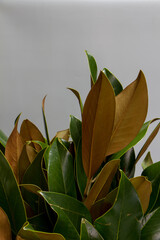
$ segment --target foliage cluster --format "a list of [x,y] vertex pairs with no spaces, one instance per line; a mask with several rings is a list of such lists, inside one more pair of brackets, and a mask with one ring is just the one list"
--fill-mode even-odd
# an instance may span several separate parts
[[[74,89],[70,88],[77,98],[79,102],[82,120],[70,115],[70,124],[69,129],[57,132],[56,136],[50,141],[47,126],[45,112],[45,97],[42,103],[42,108],[46,137],[46,139],[32,122],[27,119],[23,121],[18,132],[19,115],[17,118],[12,132],[8,138],[1,130],[0,133],[0,238],[7,240],[13,239],[22,240],[107,240],[121,239],[134,240],[160,240],[160,161],[154,164],[148,152],[142,163],[143,169],[142,176],[134,177],[136,164],[145,152],[152,141],[159,131],[160,125],[158,118],[145,122],[148,105],[148,92],[145,77],[142,71],[139,72],[137,79],[130,84],[124,89],[119,81],[108,69],[104,68],[97,78],[97,65],[93,56],[86,52],[89,64],[91,79],[91,88],[83,106],[80,94]],[[158,122],[138,154],[135,154],[134,147],[145,135],[152,122]]]

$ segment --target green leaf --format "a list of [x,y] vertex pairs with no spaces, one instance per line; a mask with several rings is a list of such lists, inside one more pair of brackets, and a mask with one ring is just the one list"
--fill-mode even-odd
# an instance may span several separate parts
[[156,120],[157,119],[152,119],[154,120],[151,120],[143,124],[143,125],[136,137],[124,148],[120,151],[110,156],[112,157],[109,159],[117,159],[119,158],[131,148],[137,144],[145,135],[147,131],[149,126],[152,122]]
[[115,113],[115,97],[113,89],[110,83],[103,72],[101,72],[96,83],[91,89],[88,95],[84,105],[82,120],[82,157],[84,169],[88,179],[91,179],[98,170],[102,163],[105,159],[106,154],[106,150],[110,141],[112,133],[114,121]]
[[141,238],[139,239],[144,240],[159,240],[160,238],[160,219],[159,221],[160,217],[160,208],[158,208],[147,222],[144,226],[141,231]]
[[42,168],[42,163],[45,150],[46,149],[42,149],[37,155],[33,162],[31,163],[29,167],[26,171],[23,178],[22,183],[23,184],[32,184],[36,185],[42,189],[43,190],[47,190],[48,188],[45,176],[44,175]]
[[94,223],[94,224],[96,228],[100,233],[104,239],[116,239],[121,240],[127,239],[131,240],[140,239],[140,224],[138,221],[142,216],[142,210],[141,206],[140,201],[136,192],[129,180],[121,170],[121,177],[117,195],[116,200],[112,208],[101,217],[97,219]]
[[77,149],[78,144],[80,140],[82,137],[82,122],[78,119],[75,117],[71,115],[70,118],[70,131],[71,137],[73,141],[76,148]]
[[74,93],[78,100],[81,112],[82,115],[83,112],[83,105],[80,95],[78,91],[72,88],[67,88]]
[[91,55],[86,51],[84,52],[86,53],[89,65],[90,73],[93,84],[95,84],[95,83],[97,79],[97,65],[95,60],[93,56]]
[[118,80],[108,69],[104,68],[103,71],[105,75],[106,75],[110,82],[114,90],[116,96],[117,95],[123,90],[123,88],[121,84]]
[[134,148],[133,147],[129,149],[121,158],[120,167],[124,172],[128,178],[132,178],[134,176],[135,168],[135,163],[136,161]]
[[58,217],[57,222],[55,226],[54,231],[55,232],[61,233],[66,239],[67,240],[79,240],[80,238],[79,236],[81,219],[84,218],[91,222],[91,218],[90,214],[88,210],[84,205],[83,203],[71,197],[64,194],[57,193],[51,192],[40,192],[40,193],[48,203],[51,207],[58,215]]
[[1,151],[0,153],[0,202],[0,207],[4,210],[8,217],[11,225],[11,228],[15,235],[16,235],[26,220],[26,215],[24,206],[21,194],[14,175],[12,170],[8,162],[5,158]]
[[146,156],[141,165],[143,169],[143,170],[153,164],[153,160],[152,160],[150,152],[148,152]]
[[[155,163],[146,168],[145,169],[142,173],[142,176],[146,176],[148,179],[148,180],[152,182],[152,191],[150,199],[149,206],[147,212],[147,213],[151,212],[154,208],[154,206],[155,206],[158,199],[158,198],[160,191],[160,162],[156,162],[158,163]],[[159,205],[160,207],[160,204],[158,204]]]
[[76,173],[77,183],[83,200],[85,188],[87,183],[87,178],[83,167],[82,158],[82,141],[81,138],[77,146],[76,159]]
[[43,117],[44,125],[46,136],[47,142],[49,146],[50,142],[49,136],[47,123],[45,113],[45,102],[46,96],[45,96],[42,101],[42,111]]
[[93,226],[92,224],[85,219],[82,219],[81,224],[81,229],[80,240],[104,240],[100,234],[98,232]]
[[0,142],[3,146],[4,147],[5,147],[7,142],[8,138],[2,131],[1,129],[0,132]]
[[48,161],[47,159],[48,165],[47,171],[48,173],[48,182],[49,190],[55,192],[64,193],[71,196],[76,197],[76,191],[74,175],[74,168],[72,156],[68,150],[59,142],[57,138],[53,141],[53,142],[48,151],[47,150],[48,156]]
[[19,233],[19,237],[20,236],[26,240],[32,240],[30,239],[35,240],[65,240],[65,238],[61,235],[57,233],[53,233],[43,232],[35,230],[34,229],[30,223],[28,222],[27,221],[23,228],[22,227]]

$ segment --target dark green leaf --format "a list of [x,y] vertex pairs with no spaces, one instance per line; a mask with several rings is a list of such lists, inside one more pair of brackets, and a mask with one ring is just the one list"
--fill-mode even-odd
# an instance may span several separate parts
[[92,224],[85,219],[82,219],[81,224],[81,231],[80,240],[105,240],[102,237],[98,232],[93,226]]
[[135,152],[133,147],[131,148],[121,157],[120,166],[120,167],[124,172],[127,176],[127,177],[132,178],[134,176],[135,168],[135,160],[136,162],[135,156]]
[[110,82],[114,90],[116,96],[117,95],[123,90],[123,88],[121,84],[118,80],[108,69],[104,68],[103,71],[105,75],[106,75]]
[[[152,182],[152,191],[150,199],[149,207],[148,208],[147,213],[151,212],[154,208],[158,198],[160,190],[160,162],[156,162],[158,163],[155,163],[146,168],[145,169],[142,173],[142,176],[146,176],[148,179],[148,180]],[[160,202],[158,205],[160,206]]]
[[61,233],[66,239],[67,240],[79,240],[80,238],[79,236],[81,219],[84,218],[91,222],[91,219],[90,214],[88,210],[84,205],[83,203],[71,197],[64,194],[57,193],[51,192],[40,192],[40,193],[48,203],[51,207],[58,215],[58,217],[56,225],[54,231],[55,232]]
[[0,202],[0,206],[6,213],[9,219],[11,226],[12,231],[16,234],[17,234],[20,229],[25,222],[26,220],[26,215],[24,206],[20,191],[15,178],[12,170],[9,164],[2,153],[1,151],[0,153]]
[[121,173],[121,177],[118,192],[115,203],[114,204],[112,208],[101,217],[96,220],[95,222],[95,226],[96,228],[100,233],[104,239],[116,239],[121,240],[127,239],[131,240],[140,239],[140,224],[138,221],[142,216],[142,210],[139,198],[134,188],[128,179],[122,171]]
[[151,217],[148,221],[144,226],[141,231],[141,240],[159,240],[160,238],[160,208],[158,208]]
[[45,103],[46,95],[43,99],[42,104],[42,111],[44,124],[45,132],[48,145],[50,144],[50,141],[49,136],[47,123],[45,113]]
[[53,141],[53,142],[48,151],[47,150],[48,157],[48,161],[47,159],[48,165],[48,170],[47,168],[48,176],[48,180],[49,190],[55,192],[64,193],[71,196],[76,197],[76,191],[74,175],[74,168],[72,156],[68,150],[59,142],[57,138]]
[[95,60],[93,56],[91,55],[86,51],[85,51],[87,56],[89,65],[90,73],[93,84],[95,84],[95,83],[97,79],[97,65]]
[[70,118],[70,131],[71,137],[73,141],[76,148],[77,149],[78,144],[82,136],[82,122],[78,119],[71,115]]

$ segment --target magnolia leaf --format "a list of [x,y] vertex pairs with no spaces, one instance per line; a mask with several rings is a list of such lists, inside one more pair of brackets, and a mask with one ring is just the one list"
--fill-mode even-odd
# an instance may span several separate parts
[[4,210],[8,217],[11,225],[11,229],[16,236],[19,230],[25,222],[26,220],[26,215],[23,201],[20,192],[19,188],[12,170],[8,162],[5,158],[1,151],[0,154],[0,202],[0,207]]
[[135,160],[136,162],[135,156],[135,152],[133,147],[129,149],[121,158],[120,167],[126,175],[129,178],[133,177],[135,172]]
[[47,163],[48,182],[49,190],[53,192],[65,193],[66,194],[71,196],[76,197],[76,189],[74,175],[74,167],[72,155],[69,152],[64,146],[64,145],[59,142],[57,138],[53,141],[53,143],[52,144],[47,151],[48,159],[47,158],[48,165]]
[[145,143],[138,154],[137,159],[136,157],[136,162],[140,159],[151,143],[156,136],[160,128],[160,123],[158,123],[158,124],[151,134],[150,135]]
[[54,232],[58,232],[64,236],[66,240],[79,240],[79,235],[80,229],[81,219],[84,218],[91,222],[91,218],[90,214],[88,210],[83,204],[83,203],[74,198],[71,197],[64,194],[51,192],[40,192],[40,193],[48,203],[54,211],[58,214],[58,218],[54,229]]
[[83,105],[80,95],[78,91],[72,88],[67,88],[74,93],[78,100],[81,112],[82,115],[83,112]]
[[[50,141],[49,136],[47,123],[45,113],[45,104],[46,96],[45,96],[42,101],[42,111],[44,123],[44,126],[46,135],[48,146],[50,143]],[[35,140],[37,140],[36,138]]]
[[142,176],[144,176],[148,178],[148,180],[152,182],[152,192],[150,198],[149,206],[147,212],[147,213],[152,212],[156,205],[157,201],[158,203],[158,206],[160,206],[159,202],[158,201],[158,198],[160,190],[160,162],[156,162],[158,163],[155,163],[144,169],[143,173],[142,171]]
[[143,169],[143,170],[153,164],[153,160],[152,160],[150,152],[148,152],[146,156],[141,165]]
[[23,148],[23,141],[20,135],[17,130],[18,122],[18,118],[15,125],[15,126],[12,132],[7,141],[5,151],[5,156],[8,161],[10,164],[16,177],[17,181],[19,181],[19,175],[18,164],[19,158]]
[[150,197],[152,190],[152,186],[151,182],[146,179],[145,177],[141,176],[140,177],[136,177],[131,179],[130,180],[136,191],[140,200],[143,212],[144,215],[147,210],[149,205]]
[[75,117],[71,115],[70,118],[70,129],[71,137],[73,141],[76,148],[77,148],[77,146],[79,142],[82,137],[82,122],[78,119]]
[[2,130],[0,130],[0,142],[3,146],[4,147],[5,147],[8,139],[8,137],[4,134]]
[[114,122],[115,110],[115,98],[113,89],[110,83],[107,78],[103,72],[101,72],[95,84],[91,89],[88,95],[84,105],[82,120],[82,157],[84,169],[88,179],[90,179],[97,171],[102,163],[105,159],[105,155],[108,144],[109,144]]
[[20,134],[22,138],[23,138],[25,142],[30,141],[31,141],[31,146],[36,149],[37,153],[38,152],[42,149],[41,148],[37,143],[32,142],[32,140],[37,140],[42,142],[46,142],[45,141],[41,133],[37,127],[30,121],[27,119],[23,121],[20,129]]
[[93,226],[92,224],[85,219],[83,218],[81,222],[81,229],[80,240],[105,240],[102,237],[98,232]]
[[30,239],[35,240],[65,240],[65,239],[61,234],[55,233],[51,233],[45,232],[34,230],[34,229],[30,223],[28,222],[27,221],[23,227],[19,232],[19,237],[20,235],[23,239],[28,240],[32,240]]
[[121,84],[118,80],[108,69],[104,68],[103,71],[105,75],[106,75],[110,82],[114,90],[116,97],[123,89],[123,88]]
[[111,138],[109,146],[107,150],[106,155],[108,155],[112,154],[121,150],[125,147],[136,137],[142,126],[146,117],[148,106],[148,95],[146,82],[145,77],[142,71],[141,70],[137,78],[137,79],[124,89],[121,93],[116,96],[116,109],[114,127]]
[[98,176],[96,181],[93,185],[84,203],[87,208],[90,209],[97,199],[100,199],[106,196],[109,191],[111,184],[117,170],[120,163],[120,160],[113,160],[109,162],[102,168],[102,169]]
[[121,240],[127,239],[131,240],[140,239],[140,223],[137,221],[143,216],[140,202],[137,194],[134,188],[127,177],[125,175],[121,170],[121,177],[117,195],[115,202],[111,209],[95,221],[94,224],[95,228],[97,229],[104,239],[117,239]]
[[141,238],[139,239],[144,240],[159,240],[160,238],[160,220],[159,222],[160,216],[160,208],[158,208],[147,222],[144,226],[141,231]]
[[97,79],[97,65],[95,60],[93,56],[91,55],[86,51],[84,52],[86,53],[89,65],[90,73],[93,85],[94,83],[95,85],[95,83]]
[[101,216],[107,212],[113,205],[115,201],[117,194],[118,188],[115,188],[115,189],[108,193],[105,198],[99,200],[94,203],[91,208],[90,211],[92,218],[93,222],[94,221]]
[[0,208],[0,239],[3,240],[11,240],[11,229],[10,225],[9,220],[6,214],[3,210],[4,209]]
[[145,135],[151,123],[157,120],[158,120],[158,118],[154,118],[156,119],[153,119],[143,124],[143,125],[136,137],[124,148],[120,151],[112,155],[111,154],[110,160],[113,159],[119,159],[124,154],[131,148],[137,144]]
[[68,141],[69,139],[70,134],[69,129],[64,130],[58,131],[55,137],[56,138],[64,139],[64,140]]

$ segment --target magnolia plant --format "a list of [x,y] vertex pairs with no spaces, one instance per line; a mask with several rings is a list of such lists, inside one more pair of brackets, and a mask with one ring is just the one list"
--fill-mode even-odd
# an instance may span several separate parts
[[[105,68],[97,75],[97,65],[93,56],[86,52],[89,64],[91,80],[91,88],[83,105],[79,92],[74,89],[70,88],[77,98],[79,102],[82,119],[71,116],[69,129],[57,132],[56,136],[51,141],[48,132],[45,111],[45,97],[42,102],[42,108],[46,137],[44,138],[38,128],[29,120],[24,120],[18,132],[19,115],[17,118],[12,132],[8,138],[1,130],[0,132],[0,239],[35,240],[137,240],[160,240],[160,162],[153,163],[150,153],[148,153],[142,162],[143,170],[141,176],[134,178],[135,166],[159,131],[160,125],[158,118],[145,122],[148,105],[148,93],[144,73],[140,71],[136,80],[131,83],[124,89],[121,84],[113,74]],[[135,154],[134,147],[145,135],[151,123],[157,121],[158,125],[153,130],[138,154]]]

